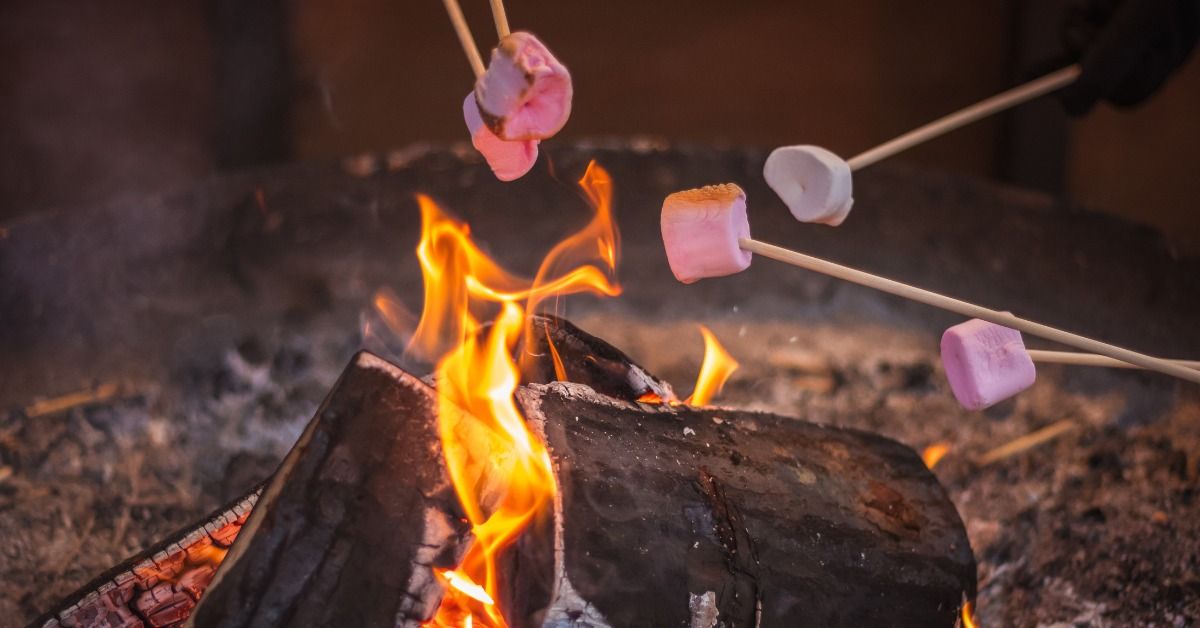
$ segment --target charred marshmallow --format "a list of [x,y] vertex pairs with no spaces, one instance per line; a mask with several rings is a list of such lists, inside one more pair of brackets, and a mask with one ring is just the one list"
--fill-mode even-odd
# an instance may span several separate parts
[[795,218],[803,222],[818,223],[836,226],[843,222],[853,206],[851,171],[848,164],[834,153],[817,146],[803,145],[776,148],[769,156],[764,167],[764,176],[768,184],[785,203]]
[[475,94],[483,120],[496,135],[505,140],[537,140],[549,138],[562,129],[570,115],[573,91],[570,73],[534,35],[524,32],[515,32],[502,39],[493,52],[491,61],[485,73],[476,83]]
[[751,262],[751,253],[740,248],[739,239],[750,237],[745,193],[738,185],[730,183],[673,193],[664,200],[661,217],[661,230],[670,268],[678,280],[684,283],[691,283],[703,278],[731,275],[748,268]]
[[945,330],[940,343],[942,362],[954,396],[965,409],[978,410],[991,406],[1028,388],[1034,383],[1036,376],[1035,366],[1025,347],[1020,333],[1016,330],[978,319],[973,319]]
[[497,178],[503,181],[511,181],[521,177],[529,171],[537,160],[538,152],[538,140],[506,141],[496,136],[483,122],[473,93],[468,95],[463,104],[464,117],[471,136],[474,147],[482,154]]

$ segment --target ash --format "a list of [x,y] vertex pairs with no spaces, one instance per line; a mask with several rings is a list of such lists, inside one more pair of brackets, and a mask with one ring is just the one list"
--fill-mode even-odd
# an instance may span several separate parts
[[0,574],[0,616],[13,618],[12,625],[23,624],[99,574],[244,492],[269,475],[298,437],[360,341],[352,325],[345,333],[301,334],[286,331],[225,346],[196,347],[158,383],[122,382],[123,393],[112,400],[30,419],[19,409],[0,416]]

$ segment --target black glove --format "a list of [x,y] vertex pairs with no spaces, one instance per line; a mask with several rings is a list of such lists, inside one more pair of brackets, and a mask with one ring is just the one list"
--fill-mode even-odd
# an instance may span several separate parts
[[1086,0],[1070,9],[1064,24],[1064,40],[1071,55],[1080,62],[1082,72],[1077,81],[1061,90],[1058,95],[1065,109],[1072,116],[1086,114],[1101,100],[1127,107],[1141,103],[1161,87],[1173,72],[1183,64],[1196,44],[1200,26],[1200,0]]

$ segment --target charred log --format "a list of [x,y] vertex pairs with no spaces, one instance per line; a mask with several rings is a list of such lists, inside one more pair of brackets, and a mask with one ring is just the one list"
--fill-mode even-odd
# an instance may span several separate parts
[[521,353],[523,383],[547,383],[555,381],[568,381],[587,385],[600,394],[632,402],[650,396],[662,400],[673,400],[675,396],[670,385],[651,374],[621,351],[607,342],[582,330],[566,320],[553,315],[544,314],[531,316],[532,332],[528,337]]
[[975,595],[975,565],[962,522],[941,486],[910,448],[876,435],[816,425],[776,415],[723,409],[624,403],[570,383],[523,388],[517,396],[531,423],[544,434],[555,462],[560,486],[554,524],[524,535],[513,559],[518,573],[554,573],[549,585],[513,598],[511,610],[529,625],[570,623],[619,626],[954,626],[961,600]]
[[188,617],[212,579],[221,561],[239,533],[257,500],[261,487],[256,487],[253,491],[213,513],[200,522],[186,527],[157,545],[113,568],[67,598],[57,607],[31,623],[31,627],[49,628],[95,626],[110,628],[131,628],[175,625]]
[[188,623],[199,626],[415,626],[432,615],[444,593],[433,572],[433,567],[452,568],[458,563],[467,533],[460,507],[445,470],[438,433],[435,391],[421,381],[371,354],[359,353],[266,487],[241,536]]

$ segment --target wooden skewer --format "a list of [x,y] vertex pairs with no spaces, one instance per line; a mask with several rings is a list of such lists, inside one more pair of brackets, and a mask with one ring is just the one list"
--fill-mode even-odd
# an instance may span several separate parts
[[1020,437],[986,452],[977,459],[978,465],[985,466],[1006,459],[1012,456],[1047,442],[1078,427],[1076,423],[1069,419],[1065,419]]
[[[1073,365],[1125,368],[1142,368],[1142,367],[1101,355],[1075,352],[1039,350],[1026,350],[1033,362]],[[1165,360],[1165,361],[1192,369],[1200,369],[1200,361],[1180,360]]]
[[505,8],[502,0],[490,0],[491,8],[498,36],[501,40],[510,34],[510,30]]
[[105,383],[93,388],[31,403],[25,409],[26,416],[32,418],[60,413],[80,406],[98,403],[108,400],[118,395],[121,391],[121,386],[116,383]]
[[465,54],[476,78],[481,78],[485,71],[485,67],[482,58],[471,33],[460,6],[457,0],[443,0],[448,14]]
[[1166,374],[1200,384],[1200,371],[1184,366],[1020,318],[1010,313],[990,309],[814,257],[755,240],[744,238],[739,240],[740,247],[744,250],[816,272],[953,312],[971,318],[977,318],[1015,329],[1028,334]]
[[1079,65],[1072,65],[1007,91],[945,116],[853,157],[846,162],[851,170],[855,171],[958,128],[1061,88],[1075,81],[1081,71]]

